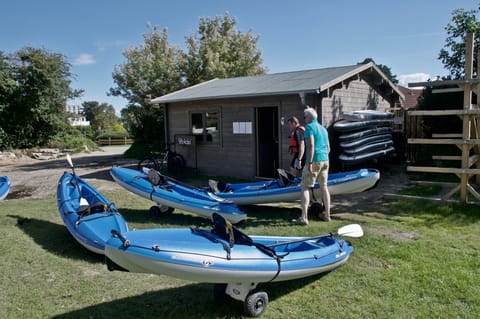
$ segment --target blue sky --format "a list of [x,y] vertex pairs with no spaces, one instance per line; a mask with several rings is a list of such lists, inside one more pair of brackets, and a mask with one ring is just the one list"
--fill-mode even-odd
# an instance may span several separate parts
[[479,2],[472,0],[361,0],[330,1],[322,0],[190,0],[136,0],[89,0],[75,1],[53,0],[24,0],[20,1],[6,1],[2,3],[0,14],[0,51],[12,53],[26,46],[41,47],[53,52],[64,54],[72,65],[72,71],[75,75],[71,88],[85,90],[84,96],[68,104],[80,104],[84,101],[95,101],[111,103],[118,111],[127,103],[121,98],[107,96],[106,92],[114,85],[111,75],[115,66],[126,62],[122,52],[132,46],[137,47],[143,43],[143,34],[147,32],[147,23],[168,29],[170,44],[184,48],[185,37],[194,33],[202,16],[216,17],[227,14],[237,19],[237,29],[244,33],[250,30],[260,38],[256,46],[263,51],[263,65],[272,73],[357,64],[369,56],[379,64],[387,65],[398,78],[405,83],[424,80],[447,74],[437,56],[446,39],[445,27],[451,20],[451,13],[455,8],[475,9]]

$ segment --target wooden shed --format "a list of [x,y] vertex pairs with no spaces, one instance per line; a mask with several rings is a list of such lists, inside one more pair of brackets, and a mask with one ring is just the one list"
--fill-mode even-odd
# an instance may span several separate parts
[[342,113],[357,110],[374,109],[383,110],[393,107],[403,95],[397,88],[381,71],[374,63],[356,65],[254,76],[211,80],[153,99],[152,103],[165,105],[165,118],[166,138],[167,142],[175,142],[175,149],[184,156],[189,167],[197,168],[201,173],[248,178],[258,177],[269,178],[276,176],[276,168],[288,168],[291,158],[289,151],[289,137],[290,130],[286,120],[294,115],[303,121],[303,111],[306,105],[316,108],[319,115],[318,120],[327,128],[342,117]]

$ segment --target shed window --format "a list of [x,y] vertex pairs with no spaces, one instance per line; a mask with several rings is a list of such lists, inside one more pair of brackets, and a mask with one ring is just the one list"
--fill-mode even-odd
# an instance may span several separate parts
[[192,134],[196,136],[196,141],[200,143],[219,143],[219,131],[218,112],[199,112],[197,113],[191,113],[191,130]]

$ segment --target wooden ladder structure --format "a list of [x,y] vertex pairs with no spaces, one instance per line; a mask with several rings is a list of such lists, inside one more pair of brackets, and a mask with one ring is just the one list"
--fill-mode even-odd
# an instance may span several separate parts
[[461,181],[443,196],[441,200],[446,201],[450,199],[455,193],[460,192],[460,201],[464,203],[468,202],[468,194],[472,195],[480,202],[480,195],[469,182],[475,175],[476,183],[480,183],[480,153],[479,149],[480,141],[480,108],[476,105],[472,104],[472,93],[475,89],[477,97],[480,92],[480,62],[476,72],[477,77],[473,79],[473,64],[474,34],[469,32],[466,36],[465,78],[460,80],[447,80],[423,82],[409,83],[409,87],[429,86],[434,87],[449,85],[454,85],[458,88],[440,89],[433,90],[433,93],[464,92],[463,101],[464,108],[460,110],[417,110],[407,112],[407,116],[459,116],[463,122],[462,132],[458,134],[433,134],[431,138],[408,138],[408,144],[432,144],[455,145],[461,150],[461,156],[445,156],[439,155],[433,156],[433,160],[460,161],[461,163],[460,167],[438,167],[416,166],[408,166],[406,171],[413,172],[440,173],[448,173],[457,175]]

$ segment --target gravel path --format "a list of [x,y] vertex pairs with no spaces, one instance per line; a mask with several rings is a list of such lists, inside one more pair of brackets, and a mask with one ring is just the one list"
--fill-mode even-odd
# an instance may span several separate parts
[[[64,171],[71,171],[65,157],[60,158],[48,160],[38,160],[30,158],[13,159],[4,159],[0,161],[0,175],[7,175],[13,184],[7,199],[24,199],[43,198],[56,193],[57,183]],[[131,159],[125,159],[121,156],[128,147],[122,146],[110,146],[91,153],[77,154],[73,155],[72,158],[74,164],[76,173],[86,179],[100,179],[112,181],[109,174],[110,168],[114,165],[123,166],[136,165],[137,160]]]
[[[67,160],[63,157],[55,160],[39,160],[27,158],[12,160],[0,160],[0,175],[6,175],[11,179],[12,188],[7,199],[24,199],[43,198],[50,195],[55,195],[57,183],[64,171],[70,171]],[[408,184],[408,177],[405,173],[405,168],[401,165],[381,165],[381,178],[376,188],[362,193],[332,196],[332,214],[351,213],[359,213],[378,209],[380,205],[389,205],[389,201],[383,199],[384,193],[396,193]],[[78,154],[71,156],[75,167],[76,173],[86,179],[95,179],[105,181],[105,187],[111,188],[118,187],[110,177],[109,171],[112,166],[136,167],[137,159],[123,159],[122,154],[128,148],[124,146],[108,146],[98,151],[86,154]],[[294,206],[298,206],[298,203],[290,203]]]

